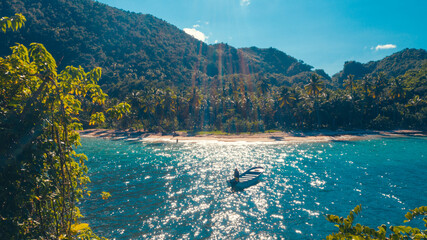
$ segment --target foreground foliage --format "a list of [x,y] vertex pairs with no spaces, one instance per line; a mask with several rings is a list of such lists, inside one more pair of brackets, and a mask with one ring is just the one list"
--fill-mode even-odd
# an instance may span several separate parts
[[0,28],[2,32],[6,32],[8,30],[16,31],[20,28],[25,24],[26,18],[21,14],[15,14],[14,16],[10,17],[2,17],[0,20]]
[[335,226],[339,228],[339,232],[330,235],[325,238],[329,240],[350,239],[361,240],[377,239],[381,240],[390,239],[396,240],[405,239],[427,239],[427,211],[427,206],[420,207],[409,211],[405,216],[407,220],[403,222],[408,222],[418,216],[426,216],[422,219],[425,223],[426,230],[422,230],[408,226],[389,226],[389,233],[386,225],[382,225],[376,230],[358,223],[354,226],[354,220],[361,210],[361,205],[357,205],[346,218],[341,217],[334,215],[327,215],[326,217],[329,222],[337,224]]
[[[106,96],[97,83],[101,76],[101,68],[96,68],[86,73],[82,68],[67,67],[58,74],[56,61],[42,44],[32,43],[29,48],[19,44],[11,48],[12,54],[0,59],[0,239],[69,239],[73,238],[88,239],[97,238],[86,224],[78,222],[81,215],[76,203],[88,192],[84,185],[90,181],[87,176],[86,155],[75,153],[74,148],[79,145],[79,134],[75,131],[83,128],[77,117],[81,111],[88,111],[95,115],[103,115],[98,111],[106,100]],[[7,29],[17,30],[23,23],[13,24],[13,18],[11,24],[7,22],[3,32]],[[24,21],[26,18],[16,18]]]

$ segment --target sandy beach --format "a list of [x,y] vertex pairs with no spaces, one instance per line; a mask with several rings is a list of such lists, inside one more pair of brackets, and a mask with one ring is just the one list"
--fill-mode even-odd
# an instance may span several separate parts
[[425,132],[413,130],[376,131],[368,130],[344,131],[333,131],[325,130],[305,132],[285,132],[257,133],[251,134],[247,133],[239,134],[229,134],[225,135],[205,134],[194,135],[186,132],[182,132],[178,131],[174,134],[167,135],[159,133],[150,133],[142,131],[124,130],[96,129],[88,129],[79,132],[82,137],[92,137],[118,139],[130,140],[134,141],[157,142],[235,142],[272,143],[307,142],[351,141],[375,138],[388,137],[395,137],[416,136],[423,137],[427,136]]

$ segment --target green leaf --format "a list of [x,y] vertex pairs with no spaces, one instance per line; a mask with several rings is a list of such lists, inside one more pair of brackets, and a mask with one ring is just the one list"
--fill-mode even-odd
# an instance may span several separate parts
[[349,216],[348,217],[349,222],[352,223],[354,220],[354,216],[353,212],[350,212]]
[[363,228],[361,224],[357,223],[355,227],[355,230],[359,233],[361,233],[363,230]]
[[386,232],[386,227],[384,224],[378,227],[379,230],[378,233],[382,235],[384,235]]
[[353,211],[357,214],[359,214],[361,210],[361,205],[357,205],[354,209]]
[[400,232],[407,234],[418,232],[420,231],[418,229],[407,226],[395,226],[393,229],[394,232],[397,233],[402,233]]
[[85,230],[89,228],[89,224],[85,223],[80,223],[82,224],[73,224],[71,227],[71,231],[73,235],[75,235],[80,232],[80,231]]
[[103,113],[102,112],[98,112],[96,113],[91,115],[91,119],[90,120],[89,125],[93,125],[100,124],[105,122],[105,117]]
[[399,236],[397,235],[392,235],[392,240],[399,240]]
[[417,233],[419,234],[415,234],[413,238],[414,239],[427,239],[427,235],[422,233]]
[[18,29],[18,22],[15,20],[11,22],[12,24],[12,29],[13,31],[17,31]]
[[340,220],[340,218],[338,216],[334,215],[326,215],[327,220],[332,223],[341,223]]
[[111,198],[111,194],[108,192],[104,192],[104,190],[101,194],[103,200],[105,200],[109,198],[110,196]]

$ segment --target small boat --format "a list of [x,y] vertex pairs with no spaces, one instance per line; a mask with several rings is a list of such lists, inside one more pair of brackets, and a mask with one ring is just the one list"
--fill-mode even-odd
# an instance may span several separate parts
[[243,173],[239,175],[239,182],[236,182],[235,178],[228,180],[227,181],[228,185],[235,189],[239,189],[241,190],[257,184],[259,181],[261,175],[264,171],[264,167],[253,167]]

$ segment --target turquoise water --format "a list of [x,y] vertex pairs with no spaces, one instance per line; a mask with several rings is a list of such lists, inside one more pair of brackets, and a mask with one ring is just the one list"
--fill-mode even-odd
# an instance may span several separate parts
[[[97,234],[113,239],[275,239],[322,239],[337,229],[326,220],[324,214],[336,214],[345,217],[357,204],[362,204],[362,211],[355,221],[375,228],[382,224],[402,225],[405,213],[410,209],[427,204],[427,138],[377,139],[349,142],[313,143],[290,143],[285,145],[230,143],[147,143],[87,138],[82,138],[83,147],[78,148],[78,152],[85,152],[88,157],[89,174],[92,181],[88,188],[94,193],[89,198],[81,202],[80,207],[85,219]],[[266,171],[260,183],[241,192],[233,192],[226,186],[226,179],[231,177],[236,166],[242,171],[253,166],[263,166]],[[109,191],[112,197],[107,200],[100,200],[101,191]]]

